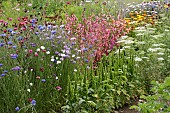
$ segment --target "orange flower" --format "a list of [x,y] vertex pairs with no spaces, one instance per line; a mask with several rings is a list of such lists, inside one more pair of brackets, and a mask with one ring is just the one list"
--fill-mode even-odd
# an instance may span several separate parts
[[145,16],[143,17],[146,17],[147,14],[145,13],[141,15]]
[[134,16],[131,16],[132,19],[134,19]]

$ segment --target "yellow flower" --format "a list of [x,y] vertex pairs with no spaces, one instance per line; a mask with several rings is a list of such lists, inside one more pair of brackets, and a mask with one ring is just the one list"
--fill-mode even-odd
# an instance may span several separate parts
[[125,18],[125,20],[127,23],[131,22],[130,18]]
[[137,21],[138,19],[139,18],[134,18],[134,21]]
[[130,17],[131,16],[135,14],[132,12],[129,13]]
[[168,5],[166,4],[165,3],[164,8],[168,8]]

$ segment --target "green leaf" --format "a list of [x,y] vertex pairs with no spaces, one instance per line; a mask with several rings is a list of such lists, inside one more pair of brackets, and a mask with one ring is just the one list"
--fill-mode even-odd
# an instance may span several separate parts
[[127,92],[124,88],[122,91],[125,96],[127,93]]
[[90,106],[95,107],[96,107],[96,103],[92,101],[86,101],[88,102]]
[[98,94],[93,94],[92,96],[96,98],[98,98]]
[[140,98],[146,99],[147,97],[145,95],[141,95]]
[[119,90],[117,92],[120,96],[121,91]]
[[79,105],[81,105],[84,101],[85,103],[85,100],[81,98],[80,97]]
[[152,82],[151,80],[151,84],[156,85],[158,84],[158,82],[153,80]]
[[165,86],[170,86],[170,77],[166,77],[165,81],[164,85],[165,83]]
[[140,108],[138,106],[134,105],[130,107],[130,109],[134,109],[138,110]]

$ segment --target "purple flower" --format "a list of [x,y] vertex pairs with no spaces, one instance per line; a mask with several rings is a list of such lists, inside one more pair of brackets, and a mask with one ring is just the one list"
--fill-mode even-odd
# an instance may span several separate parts
[[82,40],[85,41],[86,40],[83,36]]
[[52,34],[56,34],[56,30],[52,30],[51,32]]
[[36,45],[36,43],[31,43],[30,45],[33,47],[37,46]]
[[15,59],[19,56],[16,54],[12,54],[10,55],[12,59]]
[[21,109],[18,107],[16,107],[15,110],[18,111]]
[[55,54],[59,54],[58,50],[57,52],[56,50]]
[[89,48],[92,48],[92,45],[90,45]]
[[36,101],[34,100],[32,100],[31,103],[34,107],[36,105]]
[[42,26],[43,25],[38,25],[39,30]]
[[86,58],[85,62],[89,62]]
[[8,32],[12,32],[13,30],[9,28],[8,31]]
[[43,29],[43,27],[41,27],[38,29],[42,31]]
[[12,45],[12,42],[10,41],[9,40],[8,45]]
[[21,67],[17,66],[11,69],[14,70],[18,70],[19,72],[20,68]]
[[51,29],[52,26],[50,25],[46,26],[49,28],[47,29]]
[[46,82],[46,80],[44,79],[40,80],[43,82]]
[[36,35],[40,34],[38,33],[40,32],[35,32]]
[[12,46],[13,49],[16,49],[18,47],[16,46]]
[[4,77],[6,74],[4,73],[0,75],[2,76],[0,77]]
[[23,39],[22,36],[20,36],[16,39],[19,41]]
[[8,73],[8,71],[6,70],[2,71],[5,73]]
[[85,52],[86,51],[88,51],[88,48],[83,48],[82,50]]
[[2,65],[4,64],[0,63],[0,67],[4,66]]
[[4,43],[0,43],[0,47],[4,46]]
[[6,36],[5,32],[4,34],[0,34],[1,37],[5,37]]

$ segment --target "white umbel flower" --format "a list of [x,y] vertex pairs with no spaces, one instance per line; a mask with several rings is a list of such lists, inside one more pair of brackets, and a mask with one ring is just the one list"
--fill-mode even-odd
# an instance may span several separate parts
[[46,48],[43,46],[39,47],[43,50]]

